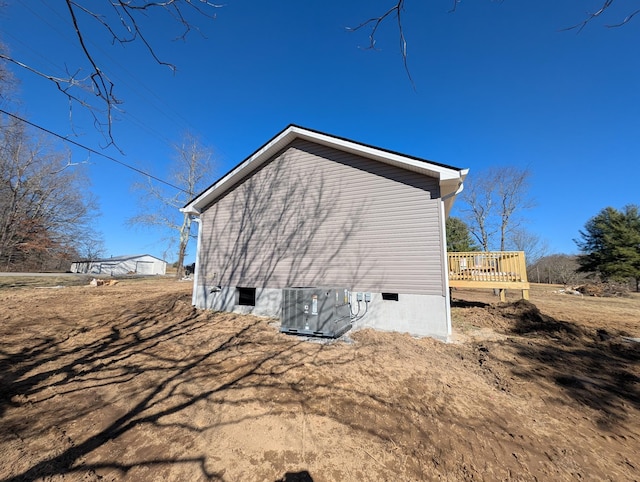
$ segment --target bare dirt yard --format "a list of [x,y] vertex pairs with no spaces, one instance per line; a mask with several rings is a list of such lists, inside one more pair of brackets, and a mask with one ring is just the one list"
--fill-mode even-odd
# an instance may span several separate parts
[[640,344],[632,340],[640,336],[640,297],[598,298],[556,294],[551,286],[533,286],[530,303],[518,301],[515,290],[503,305],[488,291],[453,291],[454,342],[449,343],[369,330],[350,332],[340,340],[309,340],[279,333],[275,320],[194,310],[190,303],[190,284],[166,279],[124,280],[114,286],[91,287],[83,280],[62,277],[32,281],[0,278],[0,481],[316,481],[531,480],[544,481],[587,480],[640,481]]

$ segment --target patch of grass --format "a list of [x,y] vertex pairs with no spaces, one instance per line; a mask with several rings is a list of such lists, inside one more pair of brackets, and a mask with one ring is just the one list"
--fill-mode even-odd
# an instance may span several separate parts
[[91,277],[80,275],[59,273],[59,275],[43,276],[0,276],[0,290],[20,288],[43,288],[61,286],[76,286],[87,285]]
[[9,274],[0,276],[0,291],[9,289],[32,288],[46,288],[78,286],[82,286],[89,285],[92,278],[103,279],[116,279],[121,283],[159,283],[176,281],[172,275],[158,276],[125,275],[116,277],[84,274],[58,273],[60,274],[36,275],[13,275]]

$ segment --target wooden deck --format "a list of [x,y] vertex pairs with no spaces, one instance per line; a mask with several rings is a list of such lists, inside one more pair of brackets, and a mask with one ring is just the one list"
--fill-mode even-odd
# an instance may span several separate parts
[[448,252],[449,286],[453,288],[488,288],[499,289],[501,302],[506,300],[506,289],[522,289],[522,297],[528,301],[530,287],[527,277],[524,252],[520,251],[498,252]]

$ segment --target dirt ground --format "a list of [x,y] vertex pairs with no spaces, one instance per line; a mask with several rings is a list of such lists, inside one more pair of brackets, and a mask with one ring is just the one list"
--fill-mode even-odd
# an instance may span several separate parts
[[309,340],[279,333],[274,320],[198,311],[190,306],[190,284],[166,279],[124,280],[115,286],[73,286],[62,278],[46,282],[0,281],[0,480],[5,481],[308,481],[535,480],[540,481],[587,480],[640,481],[640,344],[628,339],[640,337],[640,295],[623,298],[594,298],[557,294],[551,286],[533,286],[530,303],[517,300],[518,292],[509,293],[508,303],[500,304],[490,291],[453,291],[454,342],[447,344],[426,338],[367,330],[350,332],[340,340]]

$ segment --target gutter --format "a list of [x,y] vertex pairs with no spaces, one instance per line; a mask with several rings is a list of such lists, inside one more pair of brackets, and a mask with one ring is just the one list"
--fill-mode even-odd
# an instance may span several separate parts
[[464,169],[460,171],[459,172],[459,177],[458,186],[456,190],[445,195],[446,196],[441,196],[441,200],[444,201],[461,193],[464,189],[464,180],[465,180],[469,170],[468,169]]
[[464,189],[464,183],[465,182],[459,181],[458,185],[457,190],[446,195],[441,197],[441,200],[444,201],[461,193]]
[[192,205],[188,205],[184,207],[179,209],[179,211],[185,214],[188,214],[199,218],[201,212],[199,209]]

